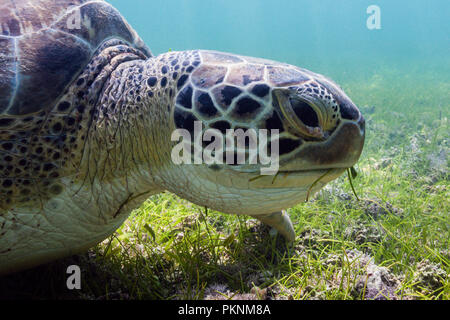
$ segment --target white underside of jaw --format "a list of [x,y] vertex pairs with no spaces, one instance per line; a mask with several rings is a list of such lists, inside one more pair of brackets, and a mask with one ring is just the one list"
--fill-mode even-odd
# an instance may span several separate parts
[[[300,173],[278,177],[273,185],[272,182],[275,176],[266,176],[250,182],[249,175],[245,174],[210,170],[206,166],[198,165],[186,165],[184,166],[173,166],[162,172],[162,182],[166,189],[189,201],[224,213],[244,215],[262,215],[286,209],[306,200],[308,193],[312,197],[314,193],[321,189],[330,181],[336,178],[341,174],[332,174],[326,178],[316,181],[324,173],[320,171],[313,173],[307,172],[299,177]],[[310,189],[314,183],[314,188]]]

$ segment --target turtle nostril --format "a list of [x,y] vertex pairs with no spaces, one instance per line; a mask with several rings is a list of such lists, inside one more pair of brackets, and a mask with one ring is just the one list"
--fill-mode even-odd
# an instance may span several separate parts
[[319,127],[319,120],[317,114],[311,106],[307,103],[301,100],[297,99],[289,98],[290,102],[293,109],[298,118],[306,125],[310,127]]

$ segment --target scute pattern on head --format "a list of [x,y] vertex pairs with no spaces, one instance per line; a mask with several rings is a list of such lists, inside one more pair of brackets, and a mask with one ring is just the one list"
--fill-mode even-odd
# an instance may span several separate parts
[[[316,107],[321,109],[320,115],[306,103],[287,102],[292,106],[293,118],[301,119],[310,130],[319,127],[326,131],[326,135],[330,134],[338,125],[341,119],[357,120],[360,115],[351,102],[333,82],[325,77],[294,66],[263,59],[234,55],[220,52],[200,50],[201,63],[183,83],[184,87],[179,87],[175,104],[174,118],[176,128],[185,129],[194,135],[195,121],[201,121],[203,132],[211,128],[216,129],[224,133],[227,129],[244,130],[255,128],[278,129],[280,134],[279,139],[279,148],[281,159],[287,159],[309,144],[317,140],[317,136],[308,136],[299,133],[294,124],[287,121],[281,110],[275,111],[272,107],[276,98],[273,94],[280,89],[286,94],[294,96],[302,96],[316,103]],[[340,101],[340,105],[336,102],[336,98]]]
[[202,54],[203,61],[206,63],[217,64],[227,64],[225,65],[232,64],[240,63],[245,62],[237,56],[213,51],[203,51]]
[[203,132],[210,128],[216,129],[224,133],[229,129],[244,129],[257,128],[278,129],[280,134],[279,142],[281,155],[288,155],[302,145],[302,140],[290,133],[285,127],[278,114],[272,108],[272,88],[281,87],[302,83],[306,88],[313,78],[301,70],[290,65],[282,64],[268,60],[234,55],[220,52],[200,50],[201,65],[195,68],[191,75],[185,82],[185,86],[179,90],[176,102],[174,114],[175,126],[189,131],[194,134],[194,121],[201,121],[203,125]]
[[244,64],[242,65],[231,66],[231,70],[232,70],[230,74],[227,78],[227,82],[234,85],[241,86],[245,86],[253,82],[258,82],[264,80],[264,66],[253,64]]
[[270,80],[274,85],[279,86],[285,86],[290,85],[296,83],[305,82],[311,79],[306,75],[292,68],[285,68],[281,67],[269,66],[268,69],[268,75]]
[[203,88],[209,88],[223,81],[225,77],[227,69],[221,66],[214,66],[206,65],[198,68],[193,74],[193,80],[196,87]]

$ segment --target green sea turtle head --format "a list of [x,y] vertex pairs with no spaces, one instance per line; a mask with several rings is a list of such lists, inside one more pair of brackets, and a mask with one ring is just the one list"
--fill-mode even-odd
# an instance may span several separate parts
[[[354,165],[359,158],[364,144],[365,130],[364,119],[358,109],[338,85],[324,76],[287,64],[211,51],[195,51],[198,63],[191,67],[176,96],[173,120],[176,128],[189,135],[188,148],[182,151],[192,151],[191,159],[178,166],[176,177],[186,177],[174,186],[167,185],[170,190],[194,202],[226,212],[253,215],[278,211],[305,200],[308,193],[316,191]],[[177,157],[182,146],[187,144],[185,139],[173,151],[172,158]]]

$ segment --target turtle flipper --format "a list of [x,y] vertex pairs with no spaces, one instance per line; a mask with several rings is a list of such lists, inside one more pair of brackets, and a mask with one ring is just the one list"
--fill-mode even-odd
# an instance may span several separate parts
[[270,232],[274,231],[279,233],[289,242],[295,241],[295,232],[290,218],[286,211],[282,211],[269,214],[265,215],[252,216],[257,219],[263,223],[273,228]]

